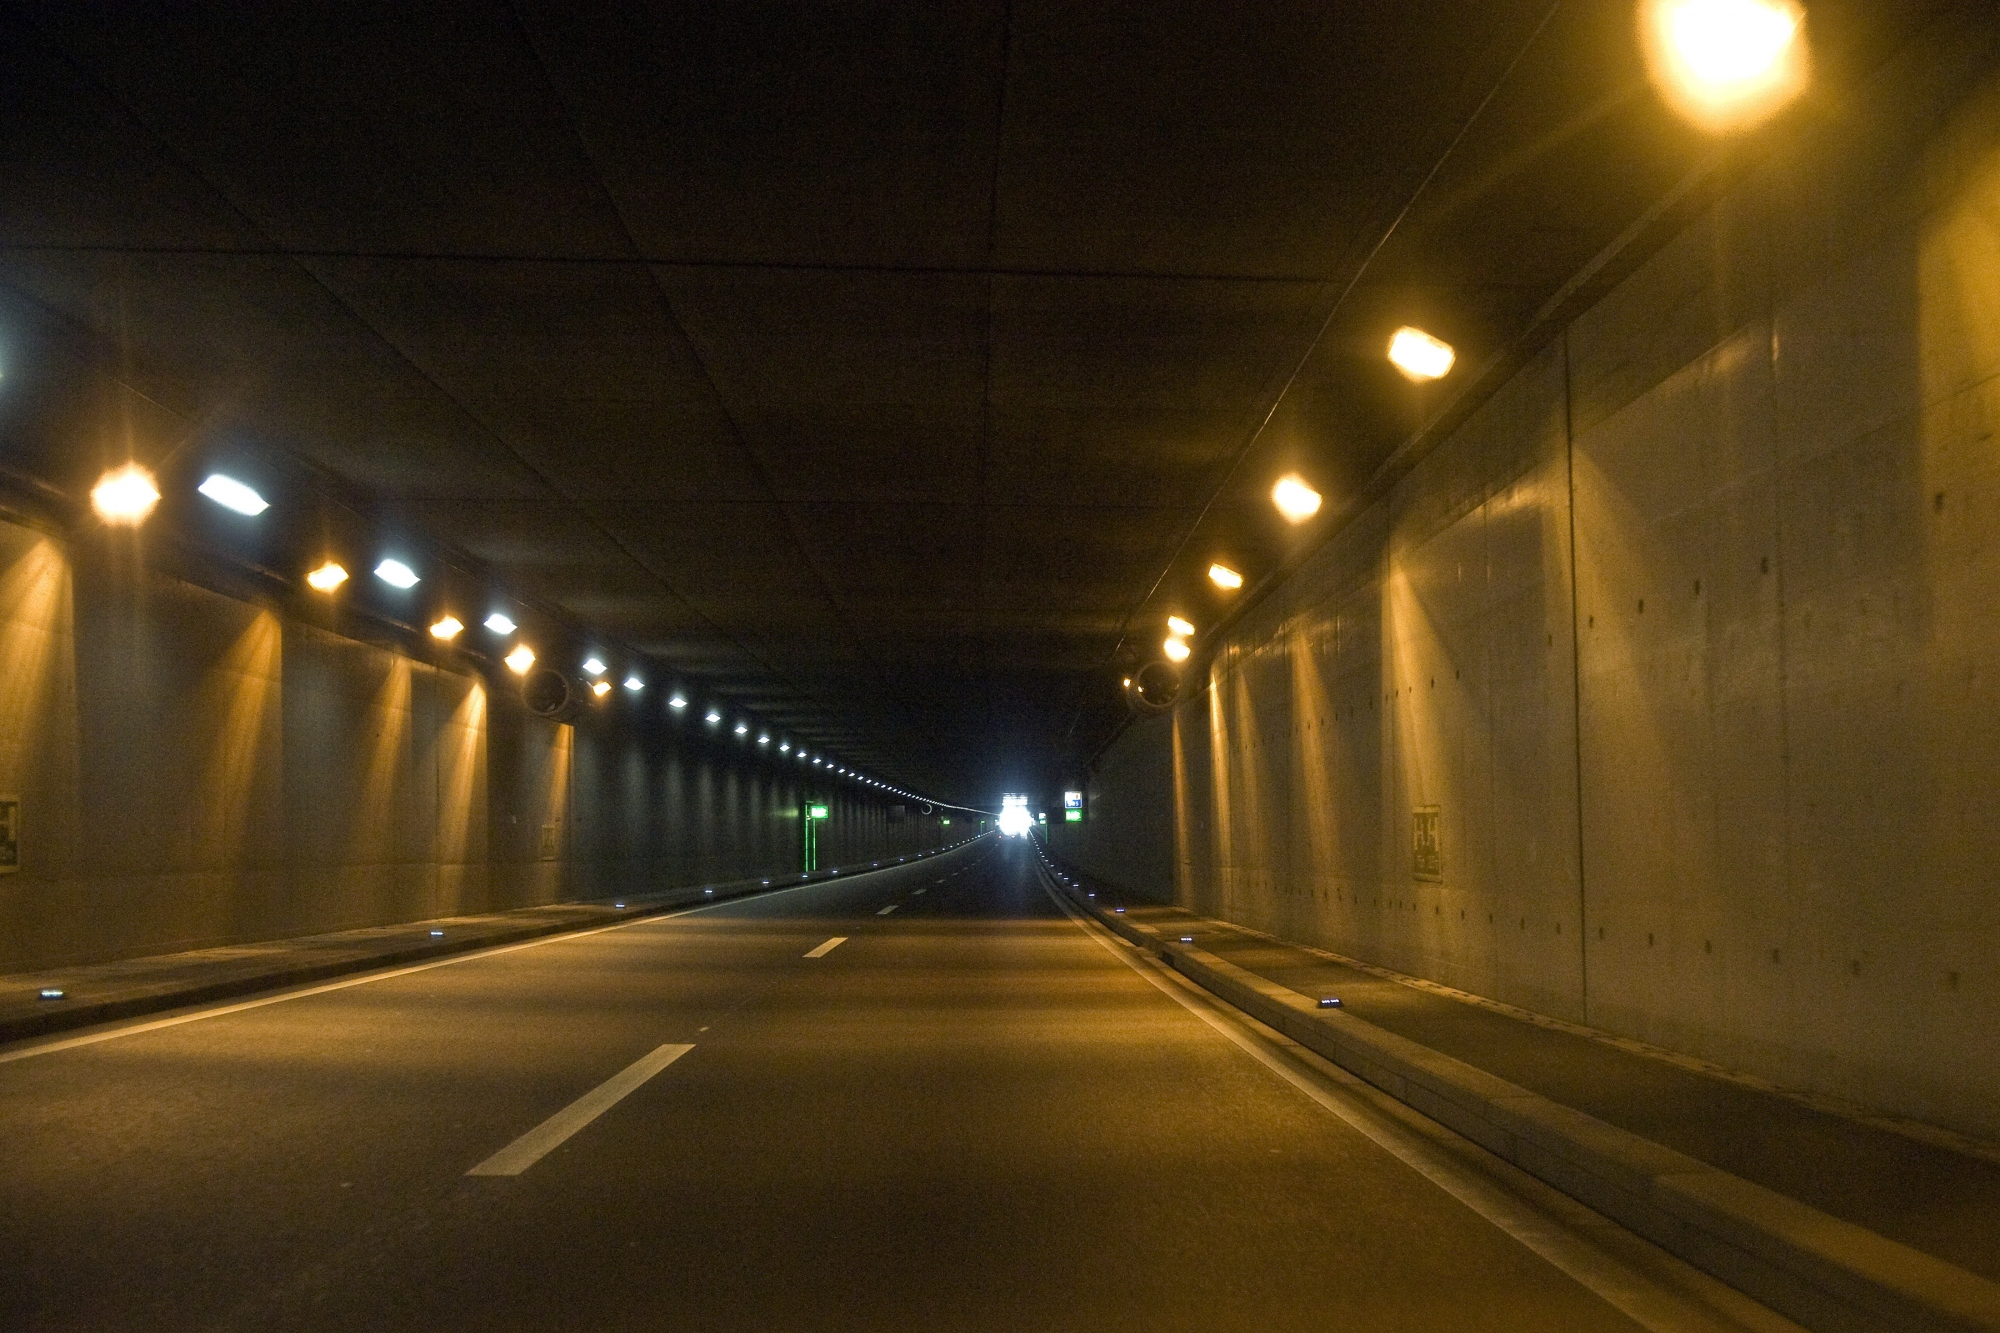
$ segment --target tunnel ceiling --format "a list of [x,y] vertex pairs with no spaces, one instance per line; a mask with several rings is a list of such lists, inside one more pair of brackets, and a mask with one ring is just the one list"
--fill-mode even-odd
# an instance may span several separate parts
[[[985,800],[1001,783],[1055,775],[1104,738],[1121,715],[1119,675],[1157,652],[1169,610],[1210,625],[1227,605],[1201,575],[1218,558],[1254,579],[1324,532],[1454,385],[1409,386],[1383,360],[1388,333],[1410,322],[1453,342],[1471,367],[1516,339],[1555,292],[1694,168],[1711,144],[1672,122],[1644,81],[1625,3],[994,3],[10,5],[0,10],[0,278],[7,301],[0,338],[80,346],[161,422],[122,442],[86,437],[19,349],[0,384],[8,486],[76,498],[117,450],[290,460],[345,497],[456,552],[511,590],[864,768],[942,796]],[[1835,115],[1843,73],[1882,56],[1924,5],[1814,5],[1817,113]],[[1289,530],[1265,496],[1294,467],[1329,497],[1322,521]]]

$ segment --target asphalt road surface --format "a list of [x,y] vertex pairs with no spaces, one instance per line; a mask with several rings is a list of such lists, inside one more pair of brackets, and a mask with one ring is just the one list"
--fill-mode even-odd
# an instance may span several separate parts
[[0,1327],[9,1330],[796,1330],[1713,1330],[1791,1327],[1236,1015],[1062,910],[1044,890],[1033,844],[990,838],[933,860],[678,914],[0,1049]]

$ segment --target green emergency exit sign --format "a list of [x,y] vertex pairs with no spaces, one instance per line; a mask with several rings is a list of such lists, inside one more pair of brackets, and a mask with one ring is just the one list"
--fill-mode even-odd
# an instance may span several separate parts
[[808,806],[808,815],[811,820],[823,820],[829,818],[829,807],[824,804],[816,804]]

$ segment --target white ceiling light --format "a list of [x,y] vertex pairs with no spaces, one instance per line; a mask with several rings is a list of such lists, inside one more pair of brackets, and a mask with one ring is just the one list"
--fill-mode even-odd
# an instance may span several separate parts
[[401,561],[391,558],[386,558],[378,564],[374,571],[376,577],[391,586],[404,591],[415,586],[421,580],[408,565]]
[[220,473],[209,475],[198,488],[198,492],[214,502],[241,515],[255,518],[270,506],[257,491],[244,483]]

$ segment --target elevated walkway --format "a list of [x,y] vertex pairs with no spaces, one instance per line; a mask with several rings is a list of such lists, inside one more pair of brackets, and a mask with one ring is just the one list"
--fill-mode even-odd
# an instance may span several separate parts
[[[1139,901],[1043,853],[1055,885],[1077,907],[1240,1008],[1812,1328],[2000,1328],[2000,1151],[1940,1130],[1843,1112],[1635,1042],[1514,1011],[1420,981],[1179,909]],[[1794,1279],[1815,1290],[1787,1297],[1772,1286]],[[1877,1285],[1901,1289],[1874,1306]],[[1697,1195],[1724,1203],[1712,1218]],[[1706,1239],[1673,1235],[1713,1225]],[[1828,1308],[1812,1310],[1815,1291]]]
[[956,846],[772,877],[678,886],[613,898],[551,904],[492,913],[386,925],[6,975],[0,975],[0,1044],[387,967],[413,965],[454,954],[617,924],[626,919],[698,906],[944,854]]

